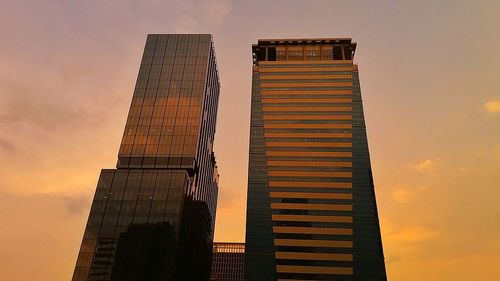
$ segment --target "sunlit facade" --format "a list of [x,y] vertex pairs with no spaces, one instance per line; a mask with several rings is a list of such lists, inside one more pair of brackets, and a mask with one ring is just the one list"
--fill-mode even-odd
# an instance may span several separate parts
[[368,148],[357,66],[353,61],[356,45],[351,39],[330,38],[326,39],[282,39],[260,40],[252,47],[253,57],[251,115],[245,262],[245,281],[306,280],[342,280],[379,281],[386,280],[385,267]]
[[86,281],[109,280],[113,281],[142,280],[208,280],[209,278],[218,189],[218,174],[213,149],[219,92],[219,82],[212,37],[207,34],[152,34],[147,36],[145,48],[118,156],[117,169],[106,169],[101,172],[74,272],[72,281]]

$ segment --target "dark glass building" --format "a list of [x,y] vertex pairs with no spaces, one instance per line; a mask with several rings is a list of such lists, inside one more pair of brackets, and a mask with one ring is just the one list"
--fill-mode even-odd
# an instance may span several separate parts
[[260,40],[252,46],[253,58],[251,115],[245,262],[245,281],[292,280],[336,280],[379,281],[386,280],[385,267],[369,155],[357,66],[353,61],[356,45],[351,39],[330,38],[326,39],[282,39]]
[[224,243],[218,242],[213,244],[212,268],[211,272],[210,281],[244,281],[244,263],[245,247],[244,243]]
[[219,92],[219,80],[211,34],[184,34],[158,35],[148,35],[135,89],[118,156],[117,169],[105,169],[101,172],[74,272],[72,281],[95,281],[100,280],[123,281],[185,280],[209,280],[213,235],[218,189],[218,174],[213,149]]

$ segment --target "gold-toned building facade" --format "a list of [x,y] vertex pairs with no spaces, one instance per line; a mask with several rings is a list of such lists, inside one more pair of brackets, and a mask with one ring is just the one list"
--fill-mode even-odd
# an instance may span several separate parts
[[357,65],[353,61],[356,44],[349,39],[329,38],[325,39],[282,39],[260,40],[253,46],[252,99],[247,213],[245,281],[284,280],[386,280],[384,263],[360,91]]

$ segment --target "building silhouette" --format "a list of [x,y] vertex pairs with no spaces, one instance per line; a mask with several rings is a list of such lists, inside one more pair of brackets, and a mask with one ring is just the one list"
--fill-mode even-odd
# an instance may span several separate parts
[[101,280],[124,281],[189,280],[209,280],[214,225],[215,221],[218,187],[218,174],[213,149],[219,92],[219,82],[212,37],[207,34],[150,34],[147,38],[139,72],[118,156],[117,169],[103,169],[100,175],[73,276],[73,281],[94,281]]
[[360,88],[358,67],[353,61],[356,45],[351,39],[329,38],[325,39],[280,39],[260,40],[252,46],[253,60],[247,213],[245,252],[245,281],[290,280],[344,280],[377,281],[386,280],[385,268],[366,133]]
[[213,246],[212,267],[211,272],[210,281],[244,281],[244,252],[245,248],[244,243],[216,242]]

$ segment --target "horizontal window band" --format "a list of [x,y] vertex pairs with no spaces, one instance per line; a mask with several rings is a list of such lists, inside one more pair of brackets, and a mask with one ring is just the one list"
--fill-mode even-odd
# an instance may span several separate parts
[[[333,125],[331,126],[338,125],[352,125],[352,120],[326,120],[322,119],[310,120],[295,120],[264,120],[261,124],[260,128],[263,128],[262,123],[267,124],[275,124],[279,125],[280,124],[286,126],[290,124],[293,125],[302,125],[300,126],[309,125]],[[354,127],[339,131],[343,133],[349,132],[353,132],[352,128],[353,129],[358,129],[358,127]],[[340,130],[333,130],[334,128],[330,130],[318,130],[321,132],[325,131],[328,132],[337,132]],[[275,130],[266,129],[266,131],[270,132],[279,131]],[[293,130],[282,130],[285,131],[296,132]],[[301,132],[305,130],[301,130]]]
[[[301,222],[279,221],[274,221],[273,224],[275,226],[283,226],[304,227],[316,227],[325,228],[329,227],[338,228],[352,228],[353,224],[352,223],[340,222],[313,222],[309,221],[305,222]],[[346,239],[333,239],[333,235],[330,240],[342,241],[346,241]],[[297,239],[295,238],[289,238],[275,237],[275,239]],[[319,240],[325,240],[323,239],[318,239],[308,238],[306,239]],[[290,252],[294,252],[293,250]]]
[[[332,119],[326,119],[316,118],[314,119],[307,120],[301,119],[270,119],[266,119],[262,122],[261,123],[263,126],[263,123],[268,124],[349,124],[353,125],[353,121],[349,119],[345,120],[337,119],[338,120]],[[361,126],[353,126],[353,128],[357,129]]]
[[[268,155],[267,160],[276,161],[325,161],[346,162],[352,162],[353,158],[347,157],[341,158],[343,157],[314,157],[284,156],[269,156]],[[264,160],[266,159],[261,159]]]
[[[322,166],[324,167],[318,166],[271,166],[267,166],[268,171],[294,171],[315,172],[353,172],[353,171],[352,167],[334,167]],[[276,176],[271,176],[268,178],[272,178]],[[340,181],[345,183],[345,180]],[[317,179],[313,181],[317,182]]]
[[[341,260],[319,260],[321,259],[316,260],[296,259],[276,259],[276,265],[282,265],[305,266],[310,266],[333,267],[353,267],[353,261]],[[300,274],[301,276],[297,276],[298,274],[288,274],[282,273],[277,275],[278,278],[294,278],[303,281],[305,281],[300,278],[307,278],[305,279],[312,277],[305,274]],[[285,251],[281,250],[277,250],[276,247],[274,252],[294,252],[299,253],[304,252],[301,250]],[[318,252],[313,249],[313,251],[307,251],[307,253],[314,253]],[[333,279],[326,279],[331,280],[339,281],[335,278]],[[341,254],[353,254],[351,253],[338,253]],[[327,275],[322,277],[328,277]],[[331,247],[327,249],[332,249]],[[347,281],[343,279],[342,281]]]
[[357,132],[352,129],[340,128],[264,128],[264,134],[269,133],[311,133],[315,134],[328,133],[345,133],[343,134]]
[[[294,115],[304,114],[312,114],[317,112],[321,112],[326,115],[332,114],[347,114],[352,115],[352,110],[347,109],[355,104],[354,103],[336,102],[318,102],[300,103],[288,102],[286,103],[263,103],[262,109],[265,114],[276,115],[282,114],[293,115],[289,113],[294,113]],[[332,111],[324,110],[324,108],[335,109],[339,109],[336,111]],[[266,107],[267,109],[271,108],[271,111],[265,111]],[[277,108],[281,108],[284,110],[274,110]],[[299,108],[302,110],[296,110],[293,108]],[[319,110],[315,110],[319,108]]]
[[324,161],[276,161],[270,160],[272,161],[267,161],[267,165],[270,166],[296,167],[301,167],[299,166],[306,167],[352,167],[352,162],[346,162]]
[[[317,185],[320,183],[327,183],[331,182],[340,183],[351,183],[353,178],[346,175],[339,174],[335,178],[334,174],[319,174],[316,176],[305,174],[301,176],[297,174],[290,173],[284,174],[283,170],[277,169],[271,169],[270,171],[279,173],[272,173],[267,175],[270,182],[313,182],[316,184],[312,184],[308,187],[313,188],[322,187]],[[337,173],[335,172],[344,173],[351,173],[351,171],[322,171],[320,172],[332,173]],[[313,171],[303,171],[308,173],[311,172],[319,172],[317,169]],[[293,172],[303,172],[301,170]]]
[[298,133],[278,132],[275,132],[271,133],[264,133],[265,138],[302,138],[300,137],[307,138],[344,138],[342,139],[352,138],[352,133]]
[[[281,143],[305,142],[318,143],[352,143],[352,133],[357,131],[350,129],[299,129],[268,128],[264,130],[264,134],[266,143],[272,143],[270,142]],[[352,148],[346,145],[337,145],[333,144],[324,147],[341,148]],[[267,150],[277,150],[276,147],[282,147],[277,145],[268,145]],[[314,145],[303,147],[316,147],[320,148],[324,146]],[[283,148],[288,147],[293,147],[290,145],[284,145]]]
[[335,91],[340,90],[353,91],[354,87],[352,86],[324,86],[306,87],[302,87],[298,86],[290,87],[283,86],[283,87],[274,87],[259,88],[258,85],[252,87],[252,93],[257,92],[261,90],[268,91],[273,91],[277,92],[277,91],[281,92],[285,91],[289,92],[298,91]]
[[[277,233],[273,232],[274,234],[274,239],[299,239],[320,240],[324,240],[345,241],[353,241],[353,235],[341,235],[307,234],[285,233]],[[297,252],[318,252],[313,250],[312,251],[302,250],[297,251]],[[288,252],[296,252],[296,251],[292,250],[291,251],[285,250],[283,251]],[[285,223],[291,223],[289,222],[282,222]]]
[[[287,95],[281,94],[277,95],[267,94],[269,95],[262,96],[261,99],[278,99],[287,100],[285,101],[281,101],[281,103],[297,103],[292,100],[297,99],[315,99],[313,100],[322,99],[332,100],[335,99],[352,99],[352,95],[350,94],[334,94],[336,95],[328,94],[330,95],[326,94],[317,95],[313,94],[301,95],[297,94]],[[360,105],[360,101],[352,101],[351,103],[354,105],[358,106],[359,103]],[[336,103],[334,102],[328,102],[331,103]]]
[[259,66],[263,68],[269,67],[286,66],[294,66],[307,65],[311,66],[320,65],[324,65],[326,66],[333,65],[337,66],[342,65],[348,65],[352,67],[353,67],[353,60],[347,60],[337,61],[334,63],[328,63],[327,61],[323,60],[288,60],[284,61],[261,61],[259,62]]
[[341,71],[348,72],[353,70],[352,66],[342,66],[320,67],[310,67],[298,66],[296,67],[287,67],[259,68],[257,72],[261,75],[265,73],[274,72],[292,73],[299,72],[312,72],[333,71]]
[[286,72],[288,71],[281,72],[277,71],[271,72],[266,72],[259,75],[258,76],[260,77],[281,76],[296,75],[294,76],[304,75],[308,76],[317,75],[345,75],[354,76],[352,71],[345,71],[347,70],[341,71],[326,71],[322,70],[324,71],[317,71],[297,72]]
[[351,178],[352,176],[352,172],[335,172],[337,171],[332,172],[310,171],[289,171],[275,170],[271,170],[273,171],[268,171],[268,175],[271,176],[280,176],[295,177],[293,176],[302,177],[332,177]]
[[352,115],[350,114],[338,115],[288,115],[284,114],[276,115],[264,114],[263,116],[263,120],[352,120]]
[[[310,125],[315,126],[331,126],[334,128],[326,128],[332,130],[313,130],[313,132],[319,131],[320,132],[337,132],[348,133],[353,132],[353,128],[357,132],[361,129],[365,128],[358,125],[353,125],[353,121],[350,119],[341,119],[348,117],[334,118],[319,118],[313,115],[309,116],[302,116],[296,117],[293,115],[285,115],[280,118],[275,118],[276,115],[265,114],[272,117],[263,119],[258,118],[259,123],[260,126],[256,125],[253,127],[263,128],[264,124],[276,126],[286,126],[290,125],[293,126],[297,125],[302,126]],[[271,132],[278,131],[280,130],[272,130],[266,127],[266,131]],[[292,132],[296,132],[293,130],[281,130],[285,132],[289,131]],[[344,128],[336,128],[332,126],[339,126]],[[306,130],[300,130],[297,132],[308,131]],[[305,127],[300,129],[306,129],[310,127]],[[345,129],[343,130],[333,130],[335,129]],[[257,117],[253,120],[257,121]],[[350,126],[351,128],[345,128]]]
[[339,211],[352,211],[352,205],[342,204],[318,204],[296,203],[271,203],[271,209],[282,210],[316,210]]
[[264,123],[264,127],[265,129],[272,128],[281,128],[285,129],[290,128],[296,128],[313,129],[317,128],[334,129],[352,129],[352,124],[333,123],[313,124],[282,124],[284,123],[278,124],[275,123],[269,124]]
[[308,147],[329,148],[351,148],[353,143],[349,142],[266,142],[266,147]]
[[[295,203],[306,204],[304,203],[311,204],[323,204],[352,205],[354,202],[350,199],[330,199],[308,198],[271,198],[270,203]],[[352,215],[351,211],[330,211],[328,212],[335,212],[330,215],[341,216],[350,216]],[[286,190],[286,192],[304,192],[302,191],[292,191]],[[280,214],[281,213],[273,212],[276,214]],[[351,193],[345,193],[348,194],[353,194]],[[308,211],[313,211],[312,209]],[[282,214],[287,214],[286,212]],[[310,226],[309,224],[305,226]],[[316,190],[313,192],[317,192]],[[278,211],[280,210],[275,210]],[[314,213],[309,213],[312,214]]]
[[[318,279],[314,280],[310,279],[302,279],[304,278],[303,276],[297,277],[294,278],[301,278],[299,279],[289,279],[293,277],[288,276],[291,274],[289,273],[280,273],[282,274],[286,274],[286,279],[280,278],[279,279],[279,275],[277,281],[318,281]],[[315,277],[311,277],[309,278],[313,278]],[[338,274],[337,275],[338,277]]]
[[[279,273],[292,273],[315,274],[319,274],[342,275],[353,275],[353,267],[331,267],[311,266],[307,266],[285,265],[276,265],[276,271]],[[278,281],[284,281],[293,280],[295,279],[278,279]],[[304,281],[306,280],[301,280]]]
[[[309,77],[291,79],[287,78],[277,79],[260,79],[259,83],[276,83],[274,84],[283,83],[348,83],[346,82],[352,83],[354,79],[350,78],[339,78],[335,79],[323,78],[317,78],[309,76]],[[269,76],[272,77],[274,76]]]
[[[346,194],[350,195],[350,198],[335,199],[327,198],[304,198],[296,197],[292,199],[306,200],[310,203],[341,204],[350,204],[352,197],[352,188],[335,188],[333,191],[331,188],[303,187],[269,187],[270,192],[275,192],[298,193],[316,193],[329,194],[332,192],[339,194]],[[270,198],[271,202],[276,203],[280,203],[290,198]]]
[[269,80],[294,80],[301,79],[299,80],[312,79],[352,79],[352,75],[350,74],[324,74],[320,73],[322,74],[293,74],[285,75],[287,74],[281,75],[267,75],[263,74],[259,76],[260,81]]
[[280,186],[287,187],[312,187],[310,188],[318,187],[339,188],[352,188],[352,183],[350,182],[309,182],[289,181],[269,181],[269,183],[268,183],[270,187]]
[[299,198],[322,199],[337,199],[352,200],[353,196],[352,194],[348,193],[340,193],[308,192],[270,192],[270,197],[273,198]]
[[262,101],[263,104],[278,103],[352,103],[352,99],[350,98],[288,98],[284,99],[280,98],[263,98]]
[[353,84],[351,80],[350,82],[296,82],[275,82],[277,83],[261,82],[259,85],[261,89],[268,88],[272,88],[291,87],[289,88],[295,87],[299,88],[300,87],[314,88],[315,87],[352,87]]
[[352,107],[348,106],[296,106],[290,105],[292,106],[263,106],[262,109],[263,112],[272,112],[272,111],[276,112],[276,111],[280,112],[284,111],[284,112],[288,111],[293,112],[314,112],[318,111],[325,112],[352,112]]
[[313,156],[311,157],[317,156],[322,157],[320,156],[337,157],[352,157],[352,152],[331,152],[309,151],[266,151],[266,156]]
[[277,226],[273,226],[273,232],[276,233],[280,233],[303,234],[309,234],[332,235],[351,235],[354,233],[353,232],[352,228],[329,228],[307,227],[295,227]]
[[[300,176],[268,176],[268,180],[274,182],[278,181],[301,182],[309,181],[314,182],[329,182],[333,181],[343,183],[348,183],[352,182],[352,178],[348,177],[322,177]],[[314,189],[315,188],[316,188],[313,184],[310,188]]]
[[[303,279],[301,276],[300,278],[302,279],[291,279],[287,278],[287,279],[280,278],[278,277],[277,281],[317,281],[317,278],[316,280],[308,279]],[[288,278],[289,276],[288,277],[289,273],[283,273],[287,275]]]
[[352,217],[348,216],[334,216],[312,215],[290,215],[276,214],[272,214],[272,221],[276,221],[305,222],[333,222],[348,223],[352,223]]
[[293,252],[275,252],[275,258],[278,259],[282,259],[305,260],[323,260],[346,261],[352,261],[353,259],[353,255],[351,254],[341,254],[319,253],[313,253]]
[[350,147],[307,147],[287,146],[266,146],[266,151],[289,151],[296,152],[294,151],[307,152],[353,152],[353,149]]
[[[353,215],[352,211],[327,210],[313,210],[291,209],[272,209],[271,212],[272,215],[300,216],[317,216],[322,217],[326,216],[335,217],[352,217]],[[294,222],[300,222],[311,223],[311,221],[298,221],[294,220]],[[290,223],[290,221],[284,220],[278,220],[282,222]],[[344,222],[332,221],[335,223],[351,223],[349,222]],[[306,199],[296,199],[302,201]],[[285,238],[283,237],[274,237],[277,238]],[[312,239],[311,237],[306,239]],[[285,200],[290,200],[289,198]],[[327,222],[332,222],[331,220]],[[343,238],[339,240],[344,240]],[[352,202],[347,202],[350,203]]]
[[275,90],[271,91],[267,91],[261,88],[260,93],[263,97],[271,95],[313,95],[311,94],[318,95],[352,95],[352,89],[343,89],[327,90],[311,89],[305,90],[277,91]]
[[[253,70],[254,74],[258,74],[262,75],[262,73],[283,72],[287,73],[292,72],[297,69],[304,69],[304,72],[316,71],[320,72],[327,71],[335,71],[350,72],[354,75],[358,72],[354,71],[354,68],[352,64],[290,64],[286,65],[262,65],[256,66]],[[300,62],[299,60],[295,62]]]
[[353,245],[352,241],[340,241],[318,240],[313,240],[291,239],[274,239],[274,245],[279,246],[288,246],[321,247],[344,248],[351,248],[354,246]]
[[[345,143],[351,143],[352,139],[348,138],[302,138],[291,138],[281,137],[279,138],[266,138],[267,142],[307,142],[309,141],[322,143],[320,142]],[[272,148],[277,147],[279,146],[266,146],[266,149],[273,150]],[[330,161],[332,159],[326,159],[326,161]],[[276,159],[279,160],[288,160],[286,159]],[[344,147],[347,148],[353,148],[351,147]],[[288,146],[282,146],[283,148]],[[291,159],[294,160],[299,160],[297,159]],[[351,160],[346,160],[349,161]]]
[[[334,116],[331,118],[349,118],[347,117],[338,117],[341,116],[351,116],[351,120],[353,115],[352,112],[339,112],[317,111],[295,112],[291,111],[287,112],[273,111],[269,111],[267,112],[263,112],[263,116],[299,116],[310,117],[315,118],[311,116],[322,116],[326,118],[330,118],[327,116]],[[359,119],[358,117],[356,120]]]
[[[312,69],[322,71],[348,71],[355,75],[356,73],[352,64],[327,64],[323,63],[313,64],[308,64],[313,60],[303,61],[308,63],[297,64],[297,62],[303,62],[301,61],[289,61],[295,64],[281,65],[261,65],[257,66],[253,69],[254,73],[260,74],[270,72],[278,72],[283,68],[282,72],[288,72],[292,71],[296,69],[304,69],[307,71]],[[321,60],[317,62],[329,62],[327,61],[321,61]]]

